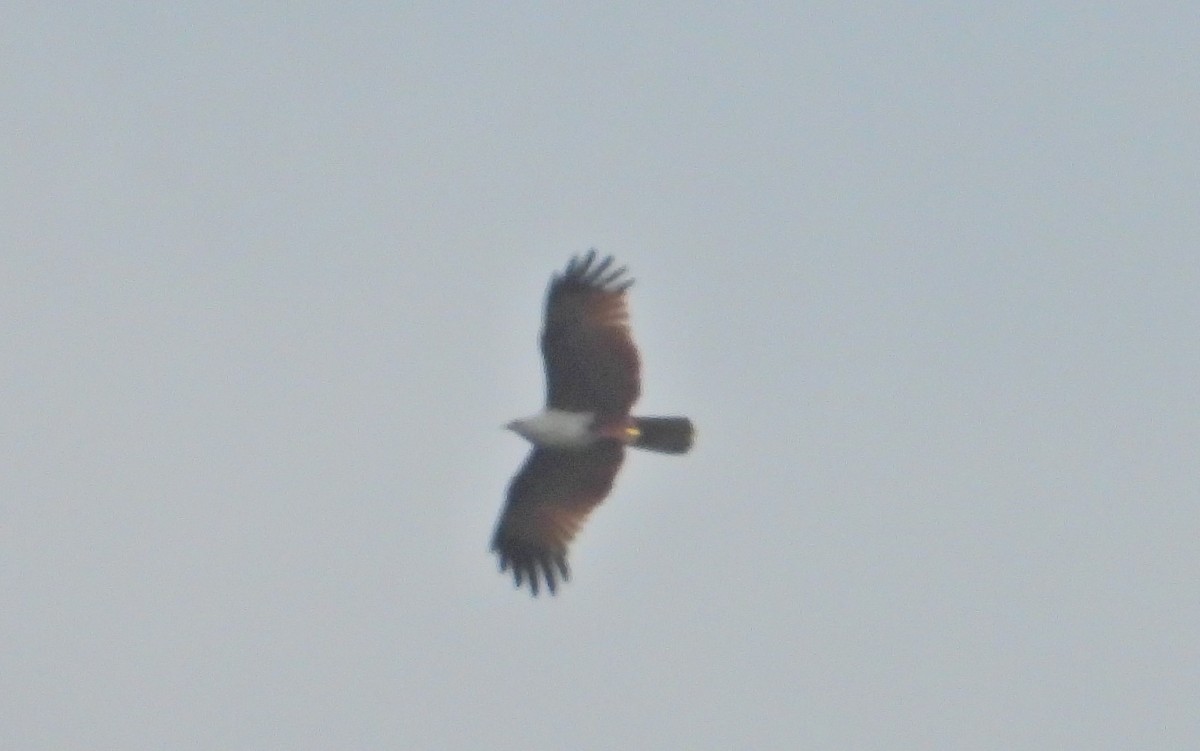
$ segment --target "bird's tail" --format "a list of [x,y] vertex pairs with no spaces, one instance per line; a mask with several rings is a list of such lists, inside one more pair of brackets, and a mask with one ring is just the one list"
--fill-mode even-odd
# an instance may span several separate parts
[[688,452],[693,445],[694,429],[691,421],[685,417],[634,417],[634,425],[637,430],[637,438],[630,444],[635,447],[668,454],[682,454]]

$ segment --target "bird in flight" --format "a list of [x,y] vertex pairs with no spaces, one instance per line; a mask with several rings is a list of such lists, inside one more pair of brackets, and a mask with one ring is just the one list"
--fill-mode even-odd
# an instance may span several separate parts
[[491,542],[502,572],[511,569],[518,588],[526,581],[535,597],[542,581],[553,595],[559,580],[569,580],[567,548],[591,510],[608,496],[628,446],[669,454],[685,454],[692,446],[694,430],[687,417],[634,417],[629,413],[640,394],[640,360],[629,329],[626,293],[633,283],[623,266],[612,270],[612,256],[598,260],[594,249],[571,260],[564,271],[551,279],[546,298],[541,344],[547,383],[546,409],[536,415],[512,421],[506,426],[534,444],[529,456],[509,485],[506,502]]

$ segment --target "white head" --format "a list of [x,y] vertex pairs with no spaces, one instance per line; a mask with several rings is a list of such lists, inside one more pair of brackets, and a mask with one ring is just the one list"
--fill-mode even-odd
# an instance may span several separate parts
[[503,429],[510,430],[527,439],[532,440],[530,437],[526,427],[526,419],[515,419],[503,425]]
[[509,422],[504,427],[515,432],[536,445],[560,448],[581,448],[591,445],[596,436],[590,430],[594,415],[587,413],[575,413],[558,410],[548,410],[538,414]]

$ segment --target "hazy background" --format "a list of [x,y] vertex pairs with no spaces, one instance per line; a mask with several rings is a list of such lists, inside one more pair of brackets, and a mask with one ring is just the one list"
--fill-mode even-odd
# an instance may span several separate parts
[[[204,4],[12,4],[0,13],[0,378],[0,747],[7,749],[1190,749],[1200,747],[1200,301],[1200,17],[1194,3],[1003,4],[814,3],[792,10],[682,3],[617,3],[591,11],[537,3]],[[544,283],[573,254],[594,245],[632,267],[634,324],[645,362],[644,412],[692,415],[700,440],[689,458],[635,455],[573,549],[574,580],[554,599],[514,591],[486,548],[505,487],[527,447],[498,426],[542,404],[537,336]]]

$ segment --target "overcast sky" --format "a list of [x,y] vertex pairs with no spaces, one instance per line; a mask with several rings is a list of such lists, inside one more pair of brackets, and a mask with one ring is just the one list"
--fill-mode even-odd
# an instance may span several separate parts
[[[0,15],[0,747],[7,749],[1065,749],[1200,748],[1200,67],[1200,20],[1194,3],[810,3],[796,9],[689,3],[615,3],[596,10],[533,3],[205,4],[12,3]],[[498,572],[487,545],[506,485],[528,448],[499,425],[540,408],[544,391],[536,339],[548,276],[592,245],[631,267],[633,327],[645,361],[642,413],[691,415],[699,438],[691,456],[634,455],[572,549],[573,579],[555,598],[531,598]]]

